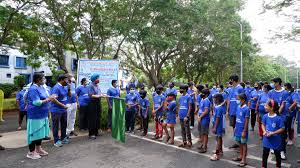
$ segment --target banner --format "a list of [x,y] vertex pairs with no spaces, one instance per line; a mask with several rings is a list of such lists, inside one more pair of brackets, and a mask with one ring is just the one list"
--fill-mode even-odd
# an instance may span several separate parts
[[107,91],[111,86],[111,81],[114,80],[118,80],[119,65],[119,61],[115,60],[80,60],[78,61],[77,80],[78,87],[80,84],[80,82],[82,78],[87,78],[89,81],[92,74],[96,73],[100,75],[100,81],[99,85],[102,93],[106,93]]
[[125,101],[124,99],[114,98],[113,99],[112,117],[112,137],[121,142],[125,143]]

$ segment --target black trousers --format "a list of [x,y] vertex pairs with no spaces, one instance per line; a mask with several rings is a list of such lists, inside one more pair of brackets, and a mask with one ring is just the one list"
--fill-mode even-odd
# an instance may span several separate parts
[[126,111],[125,117],[126,123],[126,131],[134,131],[135,122],[135,118],[136,112],[135,110],[130,110],[132,111]]
[[26,115],[26,123],[27,121],[27,111],[20,111],[19,114],[19,124],[21,127],[23,119]]
[[[262,167],[265,168],[267,168],[268,158],[270,151],[270,149],[265,147],[263,149],[262,163]],[[276,159],[276,167],[280,168],[281,166],[281,161],[280,150],[274,150],[274,152]]]
[[79,125],[80,129],[87,129],[88,127],[88,108],[89,110],[88,106],[80,106],[79,111]]
[[189,115],[190,119],[190,125],[194,127],[195,117],[195,104],[192,104],[192,105],[190,113],[190,117]]
[[144,134],[147,134],[148,130],[149,117],[148,116],[145,118],[141,117],[143,118],[142,123],[143,121],[143,128]]
[[39,139],[39,140],[32,141],[30,145],[29,143],[29,151],[32,152],[35,150],[36,146],[41,146],[42,140],[43,139]]
[[[61,113],[52,113],[54,112],[51,113],[52,117],[52,128],[54,140],[54,144],[55,143],[60,139],[62,140],[66,137],[67,119],[67,112]],[[59,138],[58,131],[59,133],[59,127],[61,130],[61,137]]]
[[89,106],[88,115],[88,122],[89,136],[97,136],[99,134],[98,131],[100,127],[101,108],[101,104],[99,99],[94,99],[96,100],[91,100],[88,106]]
[[251,126],[254,130],[255,127],[256,119],[256,114],[255,109],[251,109]]
[[288,132],[287,134],[287,132],[288,128],[287,130],[288,123],[286,120],[284,123],[285,127],[284,131],[281,135],[281,139],[282,141],[281,146],[282,144],[282,150],[280,150],[286,153],[286,148],[287,142],[286,141]]
[[190,142],[192,142],[191,135],[190,127],[189,124],[189,120],[185,122],[184,123],[184,119],[180,119],[181,129],[181,131],[183,142],[186,142],[188,138],[189,143]]

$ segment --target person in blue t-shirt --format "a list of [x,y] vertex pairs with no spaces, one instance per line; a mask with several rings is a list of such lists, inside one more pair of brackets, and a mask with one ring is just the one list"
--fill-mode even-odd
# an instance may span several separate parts
[[256,111],[258,112],[257,115],[257,119],[259,130],[259,135],[261,140],[263,138],[262,121],[263,116],[266,114],[265,107],[266,104],[269,100],[269,94],[268,94],[271,89],[272,91],[272,87],[270,85],[266,84],[263,87],[263,93],[259,96],[256,106]]
[[148,132],[149,115],[149,109],[150,105],[149,101],[147,97],[147,91],[143,90],[142,89],[139,93],[141,98],[139,100],[139,111],[140,115],[142,118],[143,132],[142,136],[146,136]]
[[108,109],[108,132],[111,132],[112,124],[112,112],[113,102],[113,98],[116,97],[116,98],[120,97],[120,91],[118,87],[117,86],[117,80],[112,80],[111,85],[113,86],[111,87],[107,90],[107,96],[108,96],[110,97],[107,97]]
[[190,95],[191,99],[191,109],[189,114],[190,116],[189,115],[190,119],[190,129],[193,129],[194,128],[195,118],[195,97],[196,91],[194,89],[194,82],[192,81],[188,83],[188,86],[189,88],[187,92]]
[[[138,88],[136,88],[135,93],[137,96],[139,101],[141,98],[140,92],[142,91],[145,91],[145,85],[143,83],[139,83],[138,86]],[[139,112],[136,116],[138,123],[139,125],[140,123],[140,127],[136,129],[139,130],[143,130],[143,118],[140,114]],[[138,110],[138,105],[137,107],[137,112]]]
[[262,130],[263,128],[263,149],[262,162],[262,166],[263,168],[267,168],[268,158],[271,149],[275,151],[274,152],[276,160],[276,167],[281,167],[281,158],[280,154],[282,146],[281,134],[285,133],[284,132],[285,127],[281,117],[279,115],[279,109],[278,102],[274,101],[275,100],[271,100],[266,103],[265,108],[265,109],[267,113],[263,117],[262,124],[263,122]]
[[88,90],[87,86],[88,82],[86,78],[82,78],[81,83],[81,85],[76,89],[76,93],[78,97],[78,101],[79,117],[79,126],[80,130],[87,130],[88,128],[88,121],[87,117],[88,111],[88,105],[89,101]]
[[215,153],[210,159],[213,161],[219,160],[221,156],[223,153],[222,145],[223,143],[222,139],[223,129],[223,116],[226,111],[226,107],[225,107],[223,95],[219,93],[218,93],[213,96],[214,107],[214,113],[212,123],[213,124],[212,128],[212,132],[216,137],[216,149]]
[[222,85],[220,85],[219,94],[221,94],[223,98],[223,104],[222,102],[224,109],[225,107],[225,110],[223,114],[223,132],[225,135],[226,123],[226,110],[228,105],[227,104],[228,92],[224,90],[224,86]]
[[155,124],[155,134],[154,139],[157,139],[162,138],[163,134],[163,129],[162,125],[163,121],[163,116],[164,110],[163,108],[165,100],[166,99],[164,95],[163,94],[163,87],[162,85],[158,85],[156,88],[156,92],[153,97],[153,102],[152,115],[154,116]]
[[247,105],[246,106],[247,101],[247,97],[245,93],[242,93],[237,96],[237,102],[238,106],[236,112],[236,126],[234,132],[234,137],[237,142],[238,142],[240,150],[240,156],[236,158],[233,158],[233,161],[240,161],[239,167],[245,167],[247,164],[246,160],[247,154],[247,150],[248,132],[248,128],[250,115],[250,111]]
[[247,96],[247,100],[250,101],[251,97],[251,93],[254,89],[253,87],[252,89],[250,82],[248,81],[247,80],[245,84],[246,84],[245,90],[244,88],[245,92],[246,96]]
[[[165,102],[164,103],[164,110],[167,111],[167,115],[166,119],[165,119],[163,124],[163,128],[167,137],[166,139],[166,143],[173,145],[174,143],[175,132],[174,128],[176,123],[176,111],[177,107],[175,97],[176,99],[176,95],[172,92],[168,94]],[[169,134],[167,127],[171,128],[170,129],[171,134]]]
[[292,83],[285,83],[284,86],[286,91],[288,91],[288,96],[286,100],[285,110],[287,115],[286,120],[287,124],[286,131],[287,129],[288,139],[287,145],[293,145],[294,135],[294,123],[296,116],[297,109],[296,108],[298,99],[298,95],[294,90],[294,89],[291,84]]
[[126,95],[125,99],[126,109],[126,113],[125,117],[126,121],[126,132],[129,133],[134,133],[135,119],[136,112],[138,103],[138,98],[136,94],[135,93],[135,88],[131,86],[129,94]]
[[[231,75],[229,79],[231,84],[231,88],[228,91],[227,107],[227,111],[226,113],[228,117],[229,115],[230,125],[233,129],[233,130],[235,129],[236,119],[236,113],[238,105],[237,104],[237,95],[245,92],[244,91],[243,87],[239,84],[239,77],[236,75]],[[229,148],[238,148],[239,146],[240,145],[234,144]]]
[[192,147],[192,143],[190,126],[189,122],[192,105],[191,97],[188,93],[187,95],[188,87],[188,85],[181,85],[180,88],[181,97],[179,99],[179,116],[181,128],[182,141],[184,141],[178,146],[181,147],[186,147],[190,148]]
[[[70,88],[71,95],[70,97],[68,96],[67,104],[66,104],[68,108],[67,111],[67,136],[75,136],[79,135],[74,131],[76,129],[74,129],[76,118],[76,114],[78,102],[78,98],[76,94],[76,82],[75,78],[73,74],[66,74],[66,75],[68,78],[68,85],[70,85]],[[68,92],[69,86],[65,86],[65,88]]]
[[[51,103],[50,112],[51,110],[52,122],[52,128],[54,140],[54,146],[59,147],[60,147],[64,144],[68,144],[70,142],[69,141],[66,135],[67,123],[67,111],[68,107],[67,105],[68,95],[70,98],[71,94],[71,90],[70,85],[68,85],[68,80],[67,76],[65,75],[59,75],[57,80],[57,84],[52,88],[51,93],[52,95],[56,95],[58,97]],[[59,134],[59,127],[61,132],[61,136],[59,138],[58,132]],[[68,90],[67,90],[63,87],[68,86],[68,88]]]
[[[256,120],[256,113],[257,115],[256,107],[257,101],[259,97],[262,93],[264,91],[260,90],[262,89],[262,85],[261,87],[260,83],[256,82],[254,85],[254,89],[250,94],[250,99],[248,101],[248,107],[250,108],[251,112],[251,131],[254,131]],[[246,94],[247,98],[249,97]]]
[[198,109],[199,109],[198,114],[198,129],[200,142],[203,143],[198,148],[200,153],[206,153],[207,151],[208,137],[209,131],[210,115],[211,103],[209,99],[210,92],[209,89],[202,89],[200,97],[201,97],[201,101],[199,106]]
[[23,95],[24,97],[25,89],[23,89],[19,91],[16,95],[16,102],[19,109],[19,116],[18,125],[19,123],[17,130],[21,130],[22,129],[21,125],[22,127],[22,122],[25,115],[26,117],[26,122],[27,120],[27,105],[25,101]]
[[177,92],[176,88],[173,87],[175,86],[174,82],[170,82],[169,84],[169,88],[168,88],[165,93],[166,97],[169,93],[171,93],[175,94],[175,100],[177,96]]
[[285,109],[286,101],[289,95],[288,91],[284,90],[282,87],[282,82],[281,78],[275,78],[273,79],[272,80],[271,87],[274,88],[274,89],[269,92],[269,98],[276,101],[278,103],[280,116],[281,116],[285,125],[285,130],[283,134],[281,134],[282,138],[282,150],[280,154],[281,155],[281,159],[284,160],[286,159],[286,149],[287,141],[286,143],[287,137],[287,122],[286,118],[288,113],[289,112],[283,109]]

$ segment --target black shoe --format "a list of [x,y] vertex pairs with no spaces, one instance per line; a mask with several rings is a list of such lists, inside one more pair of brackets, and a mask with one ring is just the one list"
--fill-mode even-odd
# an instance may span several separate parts
[[78,136],[78,134],[73,131],[71,131],[69,136]]
[[3,136],[1,135],[0,135],[1,138]]
[[51,140],[51,137],[45,136],[47,137],[43,138],[43,140]]
[[4,147],[0,145],[0,150],[5,150],[5,147]]

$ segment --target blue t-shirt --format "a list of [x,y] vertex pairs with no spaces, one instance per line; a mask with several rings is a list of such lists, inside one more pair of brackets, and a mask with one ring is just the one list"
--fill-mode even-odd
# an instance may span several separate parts
[[251,92],[255,90],[253,89],[255,88],[247,87],[243,90],[245,90],[245,94],[246,94],[248,102],[251,98]]
[[24,98],[23,98],[25,91],[26,90],[23,90],[19,91],[16,95],[16,100],[19,101],[20,111],[28,111],[24,108],[26,108],[26,104]]
[[[283,90],[276,90],[274,89],[270,91],[269,94],[269,98],[275,100],[278,104],[279,108],[280,107],[282,103],[286,102],[286,100],[289,95],[289,94],[286,90],[282,89]],[[287,115],[287,111],[285,110],[283,110],[281,114],[281,116],[285,122],[285,120]]]
[[78,97],[78,101],[80,106],[87,106],[89,102],[90,99],[88,95],[88,87],[86,86],[80,85],[82,86],[80,86],[76,89],[76,93]]
[[131,105],[137,104],[138,100],[138,99],[137,95],[133,93],[130,93],[126,95],[125,99],[125,103],[132,106],[131,108],[127,108],[126,106],[126,111],[134,111],[136,107]]
[[174,95],[177,96],[177,92],[176,88],[172,87],[174,88],[168,88],[165,93],[166,96],[170,93],[176,94]]
[[41,106],[37,106],[33,105],[33,102],[43,100],[45,100],[48,96],[45,89],[42,88],[42,86],[40,87],[35,84],[31,85],[28,91],[27,96],[28,107],[27,112],[28,119],[42,119],[48,117],[49,107],[49,103],[43,103]]
[[285,110],[284,108],[286,115],[287,113],[287,116],[295,117],[296,115],[297,109],[293,109],[290,113],[288,110],[289,108],[293,103],[298,101],[298,94],[295,92],[289,92],[288,96],[286,100]]
[[239,85],[235,86],[237,87],[231,87],[231,89],[229,91],[228,98],[230,102],[229,103],[229,112],[230,116],[235,116],[236,114],[237,108],[238,106],[236,101],[238,100],[236,99],[238,94],[244,93],[244,91],[243,87],[242,87]]
[[176,102],[174,99],[173,101],[169,103],[167,111],[167,118],[172,119],[173,118],[174,119],[175,118],[176,120]]
[[[112,87],[107,90],[107,95],[113,97],[120,97],[120,92],[118,88],[116,88]],[[113,98],[109,98],[110,105],[112,106],[113,102]]]
[[219,90],[217,88],[213,88],[211,89],[210,90],[210,98],[212,101],[213,96],[218,93],[219,93]]
[[94,83],[90,83],[87,88],[89,97],[90,99],[90,101],[100,101],[100,99],[96,98],[92,98],[92,95],[100,95],[101,93],[101,91],[99,85],[95,85]]
[[219,123],[217,127],[216,128],[216,135],[222,135],[223,131],[223,114],[226,113],[226,107],[223,105],[217,105],[219,106],[215,106],[214,109],[214,113],[212,121],[213,127],[215,127],[217,118],[219,118]]
[[[67,104],[77,103],[76,102],[76,88],[75,83],[72,82],[70,85],[72,86],[70,86],[71,92],[71,97],[68,96],[67,99]],[[68,92],[68,86],[65,86],[66,91]]]
[[[236,124],[235,131],[234,135],[240,137],[242,136],[242,133],[244,129],[246,118],[249,118],[250,116],[250,111],[248,107],[246,106],[248,105],[244,105],[241,107],[242,106],[238,106],[236,114]],[[248,137],[248,131],[247,129],[247,133],[246,137]]]
[[150,105],[149,100],[147,98],[141,99],[143,98],[139,99],[139,104],[141,108],[141,114],[145,119],[148,115],[148,112],[150,111],[147,111],[147,107],[151,106]]
[[[165,97],[162,93],[161,95],[156,94],[153,98],[153,103],[155,111],[156,110],[160,107],[161,107],[166,98]],[[163,108],[160,108],[157,112],[157,114],[162,115],[163,111]]]
[[263,115],[266,114],[265,107],[265,106],[269,99],[269,94],[265,92],[264,92],[259,96],[258,101],[259,107],[258,109],[259,113]]
[[[57,95],[57,98],[56,99],[61,103],[65,105],[67,104],[68,97],[67,92],[67,90],[60,84],[58,83],[52,88],[51,93],[52,95],[55,94]],[[52,102],[51,105],[50,111],[54,113],[62,113],[67,112],[67,110],[59,105],[56,104]]]
[[[253,90],[250,95],[250,100],[249,98],[250,102],[250,109],[255,109],[256,107],[256,103],[257,105],[258,98],[262,93],[262,91],[260,90],[256,91],[258,90]],[[254,98],[256,98],[256,100],[251,100]]]
[[[276,114],[272,116],[269,116],[269,114],[265,114],[263,117],[262,122],[265,127],[267,133],[268,132],[273,132],[279,130],[277,129],[285,128],[283,121],[281,117],[276,115]],[[263,147],[264,147],[276,150],[280,150],[281,148],[281,135],[279,134],[277,134],[270,137],[263,136]]]
[[195,91],[191,89],[188,89],[187,93],[190,95],[191,99],[191,104],[194,104],[195,103],[195,99],[193,94]]
[[181,119],[185,119],[183,118],[187,117],[188,109],[189,111],[189,106],[191,103],[191,98],[189,94],[185,94],[187,95],[182,95],[179,99],[179,106],[180,104],[179,113],[179,118]]
[[205,109],[208,109],[208,113],[203,117],[201,121],[201,125],[209,125],[210,121],[210,108],[211,102],[210,102],[208,97],[206,98],[201,100],[199,109],[198,116],[200,116],[204,113]]

